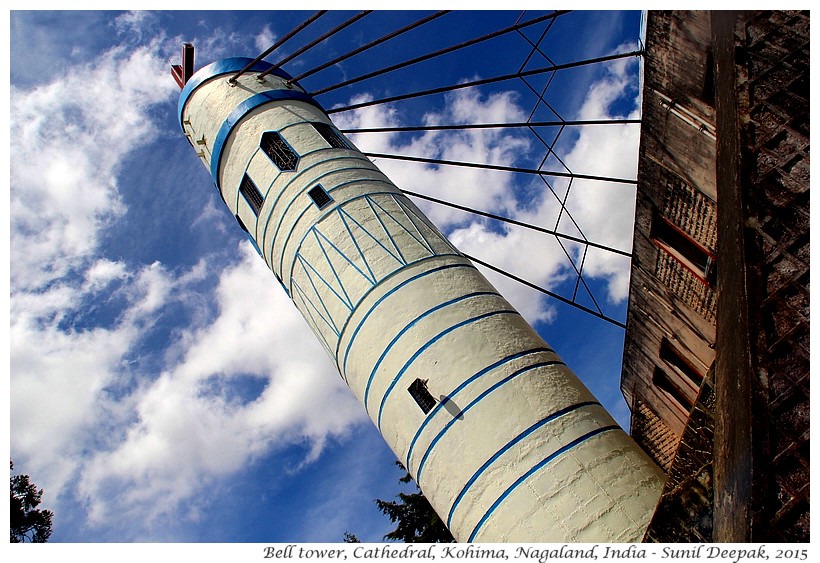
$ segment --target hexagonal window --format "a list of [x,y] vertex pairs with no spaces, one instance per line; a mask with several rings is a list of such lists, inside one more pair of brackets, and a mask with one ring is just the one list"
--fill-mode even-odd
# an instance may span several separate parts
[[260,143],[260,147],[276,166],[283,171],[292,171],[296,170],[299,158],[298,156],[286,142],[279,133],[272,131],[263,133]]

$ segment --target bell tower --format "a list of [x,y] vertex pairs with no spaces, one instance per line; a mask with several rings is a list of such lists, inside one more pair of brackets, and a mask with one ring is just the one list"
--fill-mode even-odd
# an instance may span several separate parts
[[224,201],[336,365],[341,376],[459,542],[640,542],[654,510],[665,478],[660,470],[617,424],[554,351],[482,275],[368,158],[338,131],[320,105],[285,72],[265,62],[242,58],[220,59],[193,73],[193,47],[183,49],[183,64],[171,69],[182,90],[178,106],[180,125]]

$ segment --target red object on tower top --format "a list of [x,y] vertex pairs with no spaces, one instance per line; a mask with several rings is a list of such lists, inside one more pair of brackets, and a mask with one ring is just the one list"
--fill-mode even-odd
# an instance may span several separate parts
[[171,74],[181,89],[182,89],[193,74],[194,62],[194,48],[192,44],[188,43],[184,43],[182,47],[182,65],[171,65]]

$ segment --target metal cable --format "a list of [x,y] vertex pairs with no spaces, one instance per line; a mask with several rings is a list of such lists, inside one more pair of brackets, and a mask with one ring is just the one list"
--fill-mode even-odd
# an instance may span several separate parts
[[468,259],[489,269],[507,277],[569,305],[624,329],[626,328],[626,324],[605,315],[601,312],[591,309],[544,288],[530,282],[474,257],[465,253],[461,253]]
[[359,13],[338,25],[332,29],[278,62],[275,65],[259,74],[257,78],[262,78],[271,72],[275,69],[280,67],[340,31],[373,12],[373,10],[367,10]]
[[263,59],[276,49],[316,20],[327,12],[327,10],[319,10],[301,24],[292,30],[278,41],[230,78],[229,81],[231,84],[235,84],[237,79],[255,64]]
[[[376,105],[398,101],[465,88],[488,84],[543,73],[567,69],[629,57],[642,55],[642,50],[633,51],[589,59],[520,72],[446,86],[389,97],[327,110],[326,113],[331,114]],[[312,93],[313,96],[330,90],[326,89]]]
[[306,71],[290,80],[286,83],[291,84],[314,74],[362,52],[387,41],[450,12],[449,10],[443,10],[435,13],[410,24],[406,26],[347,53],[310,70]]
[[427,163],[468,167],[520,173],[533,174],[541,176],[551,176],[618,183],[629,184],[637,184],[637,180],[589,175],[555,171],[548,171],[535,169],[486,164],[444,160],[410,156],[404,155],[396,155],[376,153],[362,153],[371,158],[383,158]]
[[563,126],[576,126],[622,124],[641,124],[641,119],[608,119],[606,120],[544,121],[530,122],[514,122],[500,123],[433,125],[415,126],[378,127],[370,128],[341,129],[341,133],[366,133],[389,132],[406,132],[452,130],[486,129],[499,128],[538,127]]
[[406,190],[401,190],[407,195],[426,200],[470,213],[518,226],[578,243],[607,251],[627,257],[631,257],[631,253],[604,245],[545,228],[495,214],[478,210],[422,194]]
[[555,18],[568,12],[569,11],[556,11],[541,17],[535,18],[522,24],[517,24],[477,38],[418,57],[351,79],[342,82],[335,85],[329,86],[311,93],[311,95],[315,96],[358,82],[433,58],[440,56],[444,54],[488,40],[521,28],[529,26],[551,18]]

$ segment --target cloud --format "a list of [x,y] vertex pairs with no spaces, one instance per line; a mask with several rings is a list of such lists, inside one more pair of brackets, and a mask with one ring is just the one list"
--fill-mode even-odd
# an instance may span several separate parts
[[14,157],[11,161],[11,193],[10,197],[12,286],[18,290],[40,288],[84,266],[97,247],[102,227],[125,213],[118,190],[118,167],[125,155],[141,146],[158,133],[153,119],[147,117],[152,107],[169,100],[174,89],[155,44],[128,50],[112,49],[91,65],[67,68],[59,80],[32,90],[11,88],[10,148]]
[[128,38],[138,42],[142,40],[145,33],[152,32],[157,28],[159,18],[155,13],[148,11],[130,11],[121,14],[114,18],[113,23],[114,28],[118,36],[122,38]]
[[[146,522],[175,513],[183,500],[192,498],[206,484],[240,470],[254,458],[293,444],[308,443],[310,453],[304,464],[317,459],[329,437],[344,438],[354,427],[367,419],[302,318],[249,244],[242,242],[241,261],[222,272],[214,296],[219,311],[214,322],[184,333],[181,355],[156,379],[127,398],[135,420],[125,430],[124,439],[109,450],[98,452],[83,471],[79,491],[89,504],[91,520],[97,524],[128,516]],[[263,380],[257,395],[238,399],[230,393],[247,376]]]
[[275,35],[272,31],[269,25],[265,25],[260,33],[254,37],[254,45],[260,54],[270,48],[277,39]]
[[[457,131],[429,131],[416,135],[371,133],[350,135],[353,141],[364,152],[406,155],[454,161],[511,165],[529,154],[529,140],[519,134],[513,134],[500,129],[476,129]],[[477,169],[451,166],[425,165],[386,159],[376,159],[376,164],[401,188],[465,206],[488,211],[501,211],[508,209],[513,200],[511,193],[514,178],[510,173],[496,172],[490,173]],[[466,89],[456,91],[446,97],[446,109],[442,112],[430,112],[423,116],[424,125],[432,125],[523,121],[526,117],[516,102],[516,96],[512,91],[483,96],[478,91]],[[356,128],[396,126],[401,118],[396,110],[383,106],[372,106],[364,109],[333,115],[340,128]],[[441,229],[445,231],[472,219],[462,212],[439,204],[420,201],[419,205],[428,217]],[[352,99],[352,104],[367,100],[367,96]]]
[[[246,241],[230,266],[204,257],[187,271],[176,271],[159,262],[140,264],[105,254],[105,231],[119,226],[128,212],[121,188],[142,189],[137,179],[120,177],[124,162],[137,150],[162,137],[157,107],[171,104],[176,90],[167,72],[166,54],[158,39],[141,46],[111,49],[85,65],[67,67],[58,80],[32,88],[12,87],[10,228],[11,232],[11,276],[10,329],[11,450],[19,466],[36,475],[38,484],[51,492],[51,508],[67,516],[82,507],[92,524],[142,538],[157,515],[170,515],[198,496],[204,487],[236,471],[253,458],[295,444],[308,446],[302,463],[314,463],[331,439],[341,439],[367,419],[292,305]],[[143,13],[127,13],[114,22],[121,34],[138,34],[147,22]],[[195,223],[216,224],[217,214],[206,207]],[[170,337],[161,349],[146,343],[163,335]]]
[[125,264],[121,262],[117,262],[104,258],[100,258],[87,269],[85,273],[85,283],[83,286],[83,292],[93,292],[102,289],[115,280],[123,280],[128,276]]
[[[636,188],[630,184],[583,180],[574,180],[567,204],[569,211],[579,222],[587,239],[624,251],[631,251],[635,208]],[[609,124],[604,126],[590,126],[582,129],[575,145],[563,158],[570,170],[580,173],[633,180],[637,178],[640,126],[636,124]],[[606,67],[606,74],[590,87],[578,114],[577,119],[640,118],[639,101],[635,73],[637,64],[636,60],[622,59]],[[607,279],[608,300],[615,303],[623,302],[628,296],[630,261],[628,257],[593,248],[588,251],[584,265],[584,274],[594,278]],[[625,51],[630,46],[622,45],[616,51]]]
[[[565,180],[547,177],[548,185],[540,180],[504,172],[374,158],[374,162],[403,190],[419,193],[478,210],[487,211],[527,223],[579,237],[625,251],[630,251],[635,193],[634,186],[574,179],[571,185]],[[630,258],[592,247],[584,254],[584,246],[523,228],[488,220],[469,213],[424,200],[416,201],[425,214],[464,252],[553,292],[563,283],[575,278],[579,269],[586,277],[601,279],[607,284],[604,298],[617,305],[628,296]],[[349,135],[362,152],[418,156],[427,158],[534,168],[545,150],[523,131],[511,132],[505,129],[438,130],[419,133],[362,133]],[[581,174],[634,179],[637,173],[638,125],[610,125],[580,128],[576,139],[559,156],[571,171]],[[423,121],[427,125],[520,122],[528,119],[512,91],[483,96],[472,88],[448,94],[444,110],[426,113]],[[602,76],[591,85],[574,119],[600,119],[638,116],[634,61],[622,60],[606,67]],[[548,322],[555,318],[553,303],[544,295],[506,277],[482,268],[485,274],[531,323]],[[399,111],[391,106],[378,105],[333,115],[338,127],[345,129],[397,126],[402,121]],[[364,94],[350,101],[355,104],[372,98]],[[566,206],[562,212],[561,202],[569,190]],[[620,107],[627,108],[625,116],[620,114]]]
[[96,256],[104,228],[126,213],[118,189],[118,169],[124,157],[156,135],[157,130],[150,111],[159,103],[168,101],[172,92],[158,50],[157,42],[127,51],[115,48],[101,55],[93,64],[65,68],[59,79],[29,90],[12,87],[10,136],[11,160],[10,222],[10,334],[12,451],[32,461],[30,465],[44,473],[43,485],[62,487],[75,467],[78,455],[94,436],[82,436],[106,416],[98,398],[119,371],[124,356],[140,336],[134,324],[115,324],[77,329],[68,317],[81,316],[95,295],[106,286],[126,284],[130,277],[123,262]]

